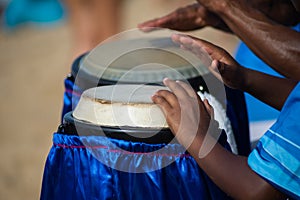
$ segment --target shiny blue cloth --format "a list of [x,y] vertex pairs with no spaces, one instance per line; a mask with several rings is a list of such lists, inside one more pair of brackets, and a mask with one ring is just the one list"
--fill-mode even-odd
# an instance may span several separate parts
[[65,114],[73,110],[73,109],[78,103],[80,99],[80,97],[83,91],[77,86],[74,83],[73,77],[70,76],[66,78],[64,82],[65,88],[63,100],[63,107],[61,119],[61,122],[63,122],[63,118]]
[[[155,200],[176,199],[188,200],[203,199],[212,199],[217,200],[230,198],[218,188],[198,166],[195,160],[186,152],[182,146],[176,143],[167,145],[163,144],[149,144],[112,139],[108,139],[102,136],[72,136],[55,133],[53,137],[53,145],[47,159],[44,174],[41,196],[41,199],[62,199],[66,200],[85,199],[142,199],[146,200],[151,199]],[[226,142],[226,136],[223,132],[219,142],[229,148]],[[143,169],[144,173],[135,173],[133,169]],[[164,153],[156,151],[164,147]],[[164,168],[165,163],[172,163]],[[131,172],[126,172],[129,168]],[[121,168],[121,170],[115,170]]]

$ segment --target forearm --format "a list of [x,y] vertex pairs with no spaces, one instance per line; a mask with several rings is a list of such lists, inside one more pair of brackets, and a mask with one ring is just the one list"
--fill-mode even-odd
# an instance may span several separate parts
[[192,144],[188,149],[189,153],[195,158],[198,164],[208,175],[222,190],[235,199],[281,199],[281,194],[277,191],[270,185],[250,169],[247,163],[247,158],[235,155],[226,150],[222,146],[217,143],[206,157],[202,158],[198,156],[200,147],[202,143],[204,137],[201,136],[196,138]]
[[255,8],[261,11],[270,18],[275,21],[283,25],[287,26],[291,26],[295,25],[300,22],[299,21],[299,15],[295,8],[294,7],[291,1],[287,0],[248,0],[249,3]]
[[234,34],[233,32],[224,22],[220,20],[220,21],[217,25],[213,26],[212,27],[216,29],[227,33]]
[[[290,1],[284,0],[248,0],[248,3],[254,8],[261,11],[262,12],[271,19],[276,22],[283,25],[288,26],[293,26],[300,22],[300,17],[298,13]],[[231,29],[221,20],[220,19],[220,23],[213,28],[215,28],[223,31],[232,33]]]
[[277,71],[285,76],[298,80],[300,79],[300,48],[299,50],[300,43],[300,39],[299,41],[300,34],[287,27],[278,24],[272,21],[261,12],[252,8],[241,1],[226,1],[229,2],[224,4],[214,10],[235,34],[241,38],[256,54]]
[[261,101],[279,110],[281,110],[281,109],[290,93],[296,84],[297,82],[293,80],[289,79],[281,78],[269,75],[253,70],[245,68],[244,69],[244,77],[245,81],[243,85],[240,89],[250,94]]

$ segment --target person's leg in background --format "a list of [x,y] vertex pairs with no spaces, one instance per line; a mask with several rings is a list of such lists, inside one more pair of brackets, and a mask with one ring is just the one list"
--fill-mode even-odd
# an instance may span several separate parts
[[102,41],[115,34],[119,32],[120,12],[120,4],[123,1],[117,0],[64,0],[67,10],[69,14],[69,19],[71,24],[73,40],[73,59],[80,55],[92,49],[96,46]]

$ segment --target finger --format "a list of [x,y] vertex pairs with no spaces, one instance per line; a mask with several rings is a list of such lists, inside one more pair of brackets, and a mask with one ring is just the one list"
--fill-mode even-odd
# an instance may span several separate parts
[[222,49],[217,46],[205,40],[202,40],[202,39],[191,36],[188,36],[192,39],[194,48],[196,48],[197,47],[202,49],[210,55],[211,55],[216,51],[220,51],[218,50]]
[[192,46],[194,45],[191,44],[180,44],[180,47],[184,50],[185,50],[189,51],[195,55],[201,60],[203,56],[204,55],[200,53],[199,49],[198,49]]
[[[172,36],[173,40],[180,44],[180,46],[194,53],[201,61],[204,66],[207,66],[210,71],[215,77],[229,86],[230,82],[230,79],[228,79],[228,75],[224,72],[231,68],[228,66],[232,66],[237,64],[235,60],[224,50],[223,49],[212,44],[206,41],[189,36],[178,34],[173,34]],[[207,50],[208,54],[207,55],[205,50]],[[235,86],[230,86],[233,87],[237,87]],[[211,51],[214,50],[216,51]],[[229,65],[227,64],[230,63]]]
[[191,52],[201,60],[204,65],[205,63],[205,67],[206,66],[210,65],[211,61],[212,61],[210,56],[205,50],[198,46],[193,42],[194,43],[189,43],[181,44],[182,49],[183,49],[187,50]]
[[182,81],[176,81],[187,93],[190,97],[195,98],[196,96],[196,94],[193,88],[188,84]]
[[197,56],[202,62],[205,66],[209,66],[211,63],[211,55],[206,51],[208,50],[204,48],[205,46],[200,45],[191,37],[186,35],[178,34],[174,34],[172,35],[172,39],[175,43],[179,44],[182,49],[187,50],[191,52]]
[[174,34],[173,33],[172,38],[176,39],[176,42],[184,46],[189,46],[190,49],[193,50],[194,53],[204,52],[206,53],[214,59],[220,60],[224,53],[224,50],[221,48],[207,41],[191,36],[179,34]]
[[213,71],[218,72],[219,72],[218,69],[219,61],[217,60],[213,60],[210,67]]
[[188,97],[188,93],[186,92],[184,88],[181,87],[181,85],[174,81],[170,79],[166,78],[163,81],[163,82],[165,85],[166,86],[175,94],[178,99],[186,99],[184,98]]
[[191,48],[193,43],[193,39],[187,35],[175,33],[171,35],[171,37],[172,41],[180,45],[182,45],[186,47],[187,48]]
[[158,23],[159,19],[152,19],[154,20],[150,20],[140,24],[138,24],[138,28],[142,31],[145,32],[149,32],[154,30],[158,28],[157,27],[160,25]]
[[219,61],[215,60],[213,60],[211,64],[208,68],[209,70],[218,80],[223,81],[221,74],[219,72]]
[[183,44],[181,45],[189,46],[189,44],[192,45],[192,41],[193,42],[191,38],[186,35],[182,34],[175,33],[171,35],[171,39],[174,40],[172,41],[178,44]]
[[207,99],[204,99],[203,103],[207,111],[212,119],[214,118],[214,109],[213,108],[209,103]]
[[174,23],[172,23],[176,17],[173,12],[165,16],[151,20],[145,22],[138,25],[138,28],[144,32],[148,32],[156,30],[162,28],[174,28]]
[[138,27],[142,32],[147,33],[154,31],[161,29],[160,28],[153,26],[147,26],[143,27]]
[[161,97],[165,99],[169,104],[172,108],[177,106],[179,105],[178,100],[174,93],[171,92],[166,90],[161,90],[157,91],[154,95],[155,96]]
[[162,96],[160,96],[156,94],[155,93],[152,97],[152,101],[159,106],[165,115],[171,111],[172,107],[166,99]]

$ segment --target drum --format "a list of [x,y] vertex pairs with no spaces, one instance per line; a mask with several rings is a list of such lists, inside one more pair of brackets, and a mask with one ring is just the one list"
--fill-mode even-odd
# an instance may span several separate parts
[[[244,94],[243,92],[229,88],[217,80],[210,74],[205,66],[209,60],[200,60],[192,54],[186,51],[181,50],[171,41],[170,37],[152,37],[140,35],[140,38],[128,39],[119,38],[115,41],[105,43],[100,45],[90,52],[81,56],[75,60],[72,66],[70,75],[66,78],[65,83],[64,103],[62,117],[68,112],[72,111],[76,106],[83,91],[92,87],[119,84],[157,84],[161,85],[163,78],[168,77],[175,80],[187,80],[192,87],[197,91],[207,92],[217,99],[222,105],[230,122],[229,126],[232,131],[233,139],[239,155],[247,156],[250,152],[250,142],[249,135],[248,118]],[[208,82],[212,84],[207,86]]]
[[[226,99],[222,99],[222,95],[217,92],[225,86],[219,85],[210,88],[206,83],[214,79],[208,72],[201,62],[191,55],[175,46],[169,38],[133,38],[135,39],[118,40],[101,45],[91,52],[80,57],[74,62],[71,73],[65,81],[66,90],[64,96],[64,105],[62,123],[53,137],[53,146],[48,156],[44,174],[41,199],[55,199],[59,198],[70,199],[172,199],[229,199],[229,197],[218,188],[198,166],[196,162],[175,139],[168,128],[153,129],[148,127],[144,128],[129,126],[125,127],[105,126],[97,124],[97,120],[92,123],[87,120],[76,118],[76,110],[80,102],[83,93],[93,87],[101,86],[134,84],[139,85],[152,85],[162,85],[163,78],[167,77],[178,80],[187,80],[196,91],[201,91],[201,95],[207,97],[211,94],[219,106],[226,105],[225,115],[229,118],[231,127],[234,134],[239,154],[248,154],[247,144],[243,134],[248,136],[247,119],[243,93],[227,88],[225,89]],[[227,141],[226,133],[222,132],[219,143],[229,150],[231,149]]]
[[[231,199],[217,187],[198,166],[196,162],[174,138],[167,126],[161,112],[155,104],[151,104],[149,100],[154,91],[163,88],[158,86],[117,85],[115,86],[104,86],[87,90],[83,93],[77,106],[73,112],[67,113],[64,117],[64,122],[59,128],[53,139],[53,147],[50,152],[44,174],[42,195],[40,199],[82,199],[86,198],[97,199],[214,199]],[[230,151],[225,132],[223,132],[218,142]],[[106,117],[111,116],[115,114],[115,121],[107,121]],[[113,96],[111,91],[116,91],[117,96]],[[118,96],[119,90],[123,91],[122,95]],[[146,116],[147,120],[141,119],[141,116]],[[124,122],[124,115],[127,115]],[[133,91],[135,92],[132,98]]]

